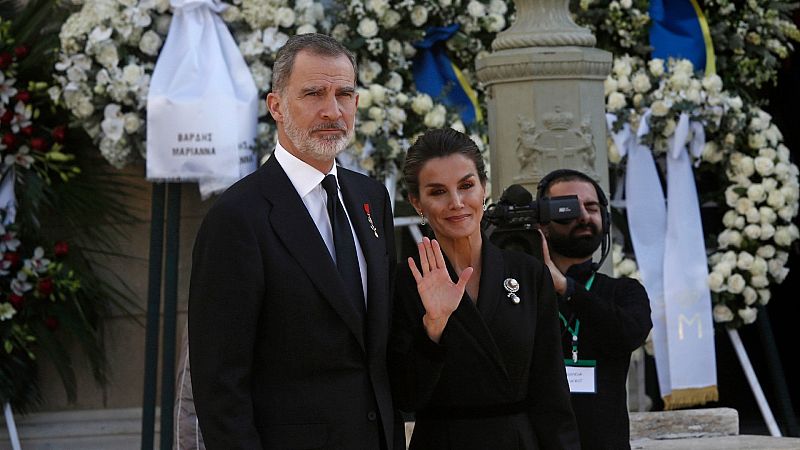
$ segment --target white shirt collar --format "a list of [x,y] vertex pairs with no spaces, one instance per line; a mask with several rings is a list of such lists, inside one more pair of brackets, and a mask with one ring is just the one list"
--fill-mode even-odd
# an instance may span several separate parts
[[[319,185],[325,176],[318,170],[295,156],[289,152],[277,141],[275,150],[273,155],[282,167],[301,198],[303,198]],[[334,162],[329,173],[337,177],[338,184],[337,166]]]

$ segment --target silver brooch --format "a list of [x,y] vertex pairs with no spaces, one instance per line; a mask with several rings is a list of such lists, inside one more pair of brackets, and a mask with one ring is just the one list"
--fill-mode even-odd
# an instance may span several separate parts
[[519,304],[521,300],[515,293],[519,290],[519,284],[517,280],[513,278],[508,278],[504,280],[503,285],[507,292],[507,297],[515,304]]

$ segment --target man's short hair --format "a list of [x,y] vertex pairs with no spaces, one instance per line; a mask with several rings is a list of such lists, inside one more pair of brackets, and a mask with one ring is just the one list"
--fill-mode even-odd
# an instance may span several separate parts
[[284,46],[279,49],[273,66],[272,83],[272,92],[280,94],[286,86],[292,73],[294,61],[297,55],[302,51],[306,51],[318,56],[327,57],[333,57],[346,56],[352,64],[354,70],[354,74],[358,75],[357,65],[355,57],[350,51],[339,42],[333,38],[324,34],[312,33],[291,36]]

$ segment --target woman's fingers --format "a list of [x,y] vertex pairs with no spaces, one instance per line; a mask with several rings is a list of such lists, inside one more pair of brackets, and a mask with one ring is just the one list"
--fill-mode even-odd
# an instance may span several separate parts
[[428,262],[427,253],[425,247],[425,240],[428,238],[423,238],[423,240],[418,243],[418,249],[420,260],[420,266],[422,270],[422,275],[429,273],[430,269]]
[[463,293],[466,288],[467,283],[471,277],[474,271],[473,267],[466,267],[461,273],[458,281],[456,285],[459,290]]
[[419,283],[422,281],[423,277],[420,272],[417,268],[415,262],[410,256],[408,259],[408,264],[412,274],[417,283]]
[[426,256],[431,271],[432,271],[440,267],[437,263],[432,244],[431,240],[426,237],[423,240],[424,248],[425,246]]
[[445,268],[446,264],[443,255],[439,242],[436,240],[432,240],[432,249],[435,257],[436,267],[441,268]]

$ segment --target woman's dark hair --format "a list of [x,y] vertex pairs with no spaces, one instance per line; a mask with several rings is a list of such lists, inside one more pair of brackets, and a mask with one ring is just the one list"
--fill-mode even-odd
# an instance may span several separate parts
[[484,161],[479,149],[473,140],[465,134],[450,128],[429,130],[417,138],[413,145],[409,148],[405,158],[403,169],[403,179],[408,193],[419,198],[419,174],[426,162],[435,158],[445,157],[455,154],[461,154],[474,162],[480,182],[485,185],[487,178]]

